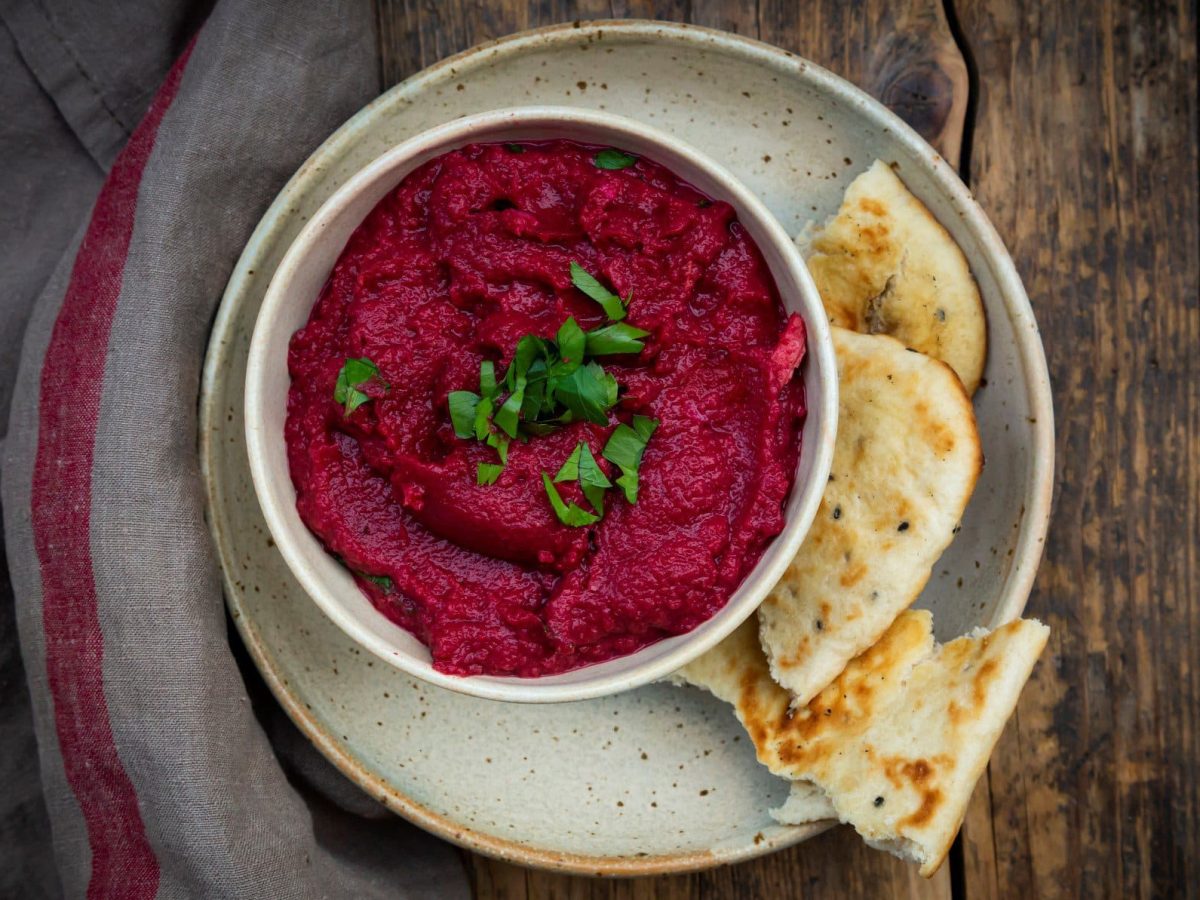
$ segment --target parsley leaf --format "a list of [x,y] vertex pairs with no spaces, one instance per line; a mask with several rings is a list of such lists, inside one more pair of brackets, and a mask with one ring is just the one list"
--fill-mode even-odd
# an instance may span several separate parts
[[527,427],[541,415],[543,407],[553,406],[551,385],[543,360],[535,360],[528,373],[525,391],[519,416]]
[[592,505],[598,515],[603,516],[604,508],[604,494],[607,489],[612,488],[612,484],[601,469],[590,448],[586,443],[580,443],[581,452],[578,462],[578,478],[584,495]]
[[504,470],[504,466],[495,464],[485,463],[477,463],[477,485],[481,486],[493,484]]
[[377,366],[368,358],[347,358],[337,377],[334,392],[334,401],[344,406],[344,414],[348,416],[361,405],[372,398],[360,389],[374,379],[379,379],[386,391],[389,386],[381,378]]
[[598,521],[600,517],[585,510],[574,503],[565,504],[547,473],[543,472],[542,477],[543,484],[549,500],[554,511],[560,522],[571,527],[580,527],[592,524]]
[[390,592],[393,586],[393,582],[389,577],[385,576],[369,575],[364,573],[360,573],[363,578],[368,581],[373,583],[386,593]]
[[495,448],[501,461],[502,466],[507,465],[508,457],[508,451],[511,440],[508,435],[498,432],[492,432],[486,437],[486,442],[489,447]]
[[606,402],[608,407],[616,406],[618,399],[619,386],[615,378],[610,374],[606,372],[597,364],[592,363],[603,375],[603,382],[606,393]]
[[[493,414],[496,399],[499,393],[495,371],[495,364],[489,360],[483,360],[480,365],[480,397],[475,410],[473,426],[475,440],[486,441],[491,444],[490,436],[492,432],[490,424]],[[459,434],[462,438],[471,436]]]
[[493,417],[493,421],[496,426],[506,432],[509,437],[514,438],[518,437],[519,419],[519,414],[523,403],[526,384],[526,376],[522,374],[517,378],[515,387],[508,398]]
[[597,520],[603,516],[604,508],[604,492],[613,486],[600,467],[587,443],[579,442],[554,478],[554,483],[578,481],[586,498],[595,510]]
[[552,433],[558,428],[575,421],[574,415],[568,410],[553,418],[537,421],[527,421],[522,423],[524,430],[533,436],[544,436]]
[[544,340],[536,335],[525,335],[518,341],[513,360],[506,373],[505,380],[506,387],[510,392],[515,390],[518,377],[527,376],[533,363],[539,356],[545,359],[548,355],[548,349]]
[[553,479],[555,483],[574,481],[579,478],[579,462],[582,451],[586,444],[580,442],[574,449],[559,471]]
[[623,474],[617,478],[616,484],[621,487],[628,502],[634,505],[637,501],[639,482],[638,475],[645,447],[660,422],[643,416],[635,415],[630,426],[622,423],[614,429],[602,451],[602,456],[618,467]]
[[453,391],[448,394],[448,402],[451,418],[456,435],[461,438],[470,438],[476,435],[476,422],[477,410],[481,398],[473,392],[467,391]]
[[481,361],[480,370],[481,397],[495,399],[498,390],[495,371],[495,366],[493,362],[489,360]]
[[587,443],[579,442],[554,478],[555,483],[578,481],[584,494],[599,516],[603,517],[604,507],[604,492],[613,486],[600,467]]
[[570,264],[570,272],[573,285],[589,297],[601,305],[607,317],[614,322],[624,319],[626,315],[626,302],[606,288],[593,276],[573,260]]
[[559,381],[554,395],[576,418],[603,425],[608,423],[608,411],[617,401],[617,384],[615,378],[596,362],[590,362]]
[[491,431],[489,423],[494,409],[494,401],[492,397],[485,396],[480,398],[475,410],[474,421],[474,437],[478,440],[486,440]]
[[637,471],[623,472],[623,474],[617,478],[616,483],[622,489],[627,501],[632,504],[636,504],[637,502],[640,485],[639,475]]
[[635,415],[632,419],[632,426],[634,430],[642,440],[643,444],[647,443],[660,423],[659,421],[645,416]]
[[607,148],[598,152],[594,158],[594,163],[597,168],[608,170],[620,170],[631,166],[635,164],[637,158],[616,149]]
[[556,373],[565,375],[576,369],[582,363],[587,343],[586,336],[573,317],[568,317],[557,332],[556,341],[560,362],[555,368]]
[[504,383],[509,392],[509,396],[493,417],[493,423],[504,431],[512,438],[518,437],[519,421],[530,371],[539,363],[544,367],[544,361],[548,353],[547,342],[535,335],[525,335],[518,341],[513,360],[505,374]]
[[618,322],[585,333],[586,343],[586,351],[589,356],[596,356],[640,352],[645,345],[641,339],[649,335],[647,331],[622,322]]

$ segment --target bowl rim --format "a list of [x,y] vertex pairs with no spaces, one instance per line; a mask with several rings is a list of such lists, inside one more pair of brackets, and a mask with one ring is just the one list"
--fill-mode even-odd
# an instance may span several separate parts
[[[343,633],[380,659],[412,676],[442,688],[485,699],[526,703],[564,702],[592,699],[629,690],[666,677],[716,645],[752,615],[787,570],[814,520],[831,467],[838,414],[837,368],[830,328],[816,289],[798,248],[764,203],[722,164],[664,131],[606,111],[539,105],[499,109],[461,117],[423,131],[382,153],[353,174],[324,201],[291,243],[271,278],[251,336],[245,380],[245,430],[252,482],[266,523],[287,566],[305,592]],[[308,532],[286,490],[279,494],[279,482],[291,485],[287,461],[270,452],[264,387],[271,364],[267,345],[275,336],[275,320],[297,294],[290,287],[307,254],[321,243],[327,226],[341,215],[345,207],[400,169],[407,176],[409,163],[425,154],[445,152],[476,140],[502,140],[505,128],[534,127],[551,130],[560,125],[599,129],[610,134],[615,145],[625,138],[649,143],[671,159],[673,172],[682,163],[720,186],[714,194],[733,203],[743,224],[752,222],[760,244],[768,244],[786,271],[770,270],[778,283],[785,273],[797,286],[808,339],[807,355],[815,358],[819,390],[808,392],[808,416],[817,415],[815,440],[806,438],[797,467],[809,466],[807,480],[800,484],[800,471],[788,497],[793,509],[781,531],[717,613],[691,631],[671,638],[676,642],[664,651],[661,640],[628,654],[563,673],[570,681],[552,681],[554,677],[458,676],[443,673],[366,627],[344,604],[339,590],[321,575],[309,555],[293,538],[297,526]],[[611,662],[634,660],[643,653],[648,659],[589,678],[579,674]]]

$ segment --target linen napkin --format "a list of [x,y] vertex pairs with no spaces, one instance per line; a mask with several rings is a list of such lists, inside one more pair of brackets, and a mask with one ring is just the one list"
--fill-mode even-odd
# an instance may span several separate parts
[[[216,559],[205,523],[196,444],[199,375],[211,321],[231,269],[260,215],[287,179],[328,134],[379,90],[373,7],[368,0],[305,3],[223,0],[212,7],[173,0],[88,4],[54,0],[12,0],[0,6],[0,98],[4,103],[0,219],[0,420],[12,400],[0,464],[6,545],[22,656],[16,659],[6,590],[0,590],[0,774],[6,789],[0,808],[0,894],[5,896],[172,897],[454,897],[468,894],[462,866],[453,850],[387,813],[339,776],[285,721],[269,698],[253,703],[230,644]],[[52,831],[53,866],[38,852]],[[40,769],[40,790],[35,786],[31,721]],[[19,341],[22,360],[14,383],[12,370]]]

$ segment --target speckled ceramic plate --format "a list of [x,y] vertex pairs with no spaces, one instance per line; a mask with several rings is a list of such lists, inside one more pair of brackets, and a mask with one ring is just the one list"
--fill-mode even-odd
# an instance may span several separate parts
[[975,400],[988,463],[961,530],[920,600],[933,610],[940,638],[1014,618],[1024,606],[1041,551],[1049,507],[1053,446],[1047,373],[1029,303],[1001,242],[948,165],[886,109],[835,76],[783,51],[727,34],[658,22],[604,22],[529,32],[475,49],[429,68],[380,97],[331,137],[298,172],[264,216],[233,274],[213,331],[203,384],[201,435],[210,520],[222,561],[229,605],[242,637],[277,697],[299,726],[341,770],[379,800],[429,830],[478,851],[538,866],[592,873],[635,874],[689,869],[756,856],[809,837],[823,826],[781,827],[767,813],[785,798],[787,786],[763,771],[727,708],[697,691],[658,684],[607,699],[543,706],[522,706],[475,699],[413,681],[354,646],[298,587],[269,539],[250,480],[243,437],[242,396],[248,341],[263,294],[280,257],[307,218],[344,179],[377,155],[415,133],[463,114],[526,103],[606,108],[674,132],[733,170],[793,232],[836,209],[845,185],[877,157],[890,161],[963,247],[986,302],[991,342],[985,386]]

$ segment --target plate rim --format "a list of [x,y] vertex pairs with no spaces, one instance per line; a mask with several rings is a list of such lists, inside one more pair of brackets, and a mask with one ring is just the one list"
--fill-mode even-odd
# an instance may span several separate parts
[[692,24],[643,19],[596,19],[542,26],[490,40],[435,62],[385,91],[344,122],[302,163],[264,212],[234,267],[211,326],[200,382],[198,451],[206,501],[205,514],[221,566],[225,600],[238,633],[272,693],[298,728],[337,769],[381,804],[428,831],[463,848],[506,861],[559,872],[600,876],[635,876],[690,872],[755,858],[809,839],[836,824],[833,820],[789,827],[754,839],[728,852],[709,850],[649,856],[575,854],[512,841],[455,822],[387,784],[343,748],[290,691],[261,637],[245,615],[230,571],[224,564],[222,524],[211,512],[218,506],[211,463],[220,412],[214,408],[215,390],[235,299],[246,290],[252,263],[286,211],[289,198],[328,153],[356,139],[366,123],[410,93],[449,74],[466,61],[586,38],[602,39],[605,31],[671,42],[713,45],[802,79],[858,109],[882,128],[890,130],[913,154],[931,157],[934,178],[952,199],[959,215],[978,237],[1014,327],[1019,357],[1028,376],[1028,398],[1035,420],[1032,424],[1032,488],[1010,570],[989,626],[993,628],[1020,616],[1031,592],[1048,530],[1053,486],[1054,446],[1053,408],[1044,349],[1026,291],[999,234],[953,168],[907,124],[869,94],[838,75],[794,53],[752,38]]

